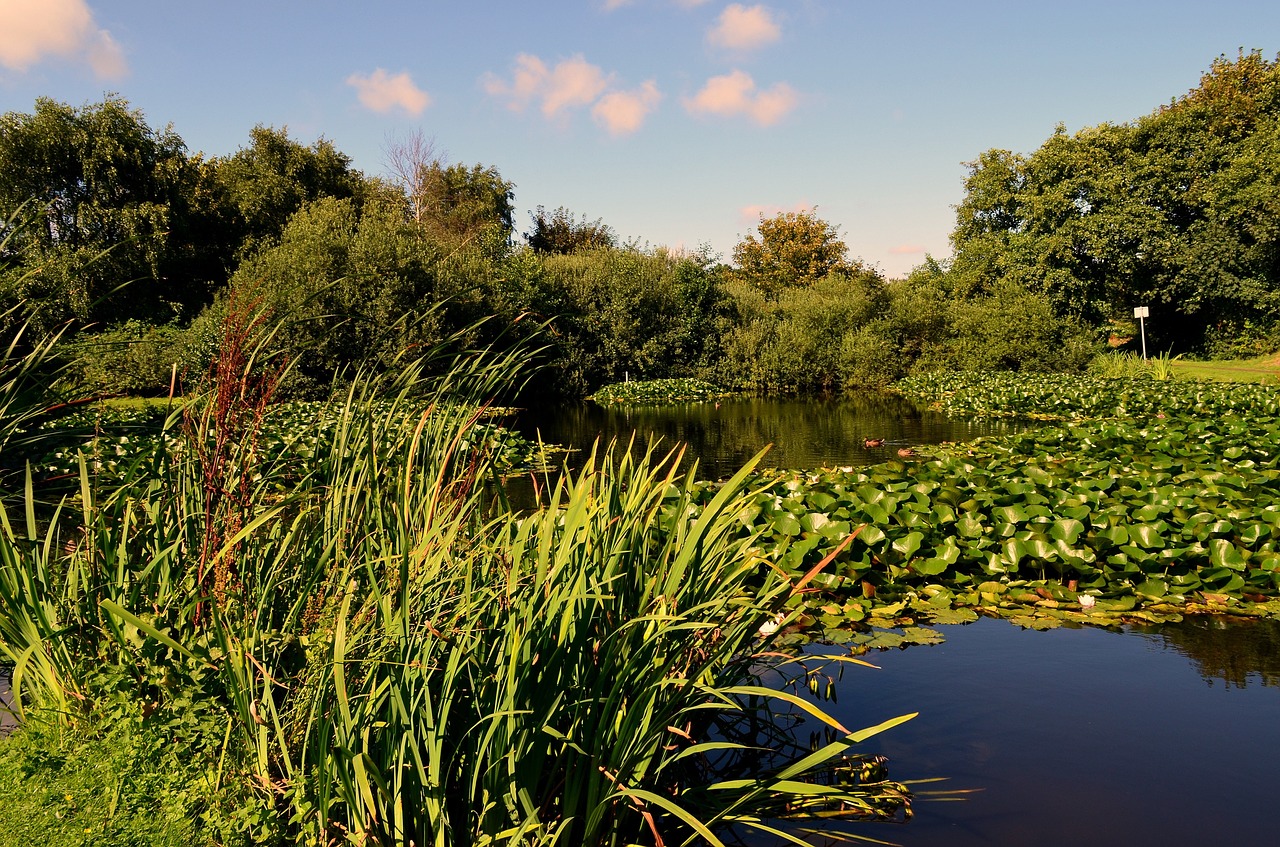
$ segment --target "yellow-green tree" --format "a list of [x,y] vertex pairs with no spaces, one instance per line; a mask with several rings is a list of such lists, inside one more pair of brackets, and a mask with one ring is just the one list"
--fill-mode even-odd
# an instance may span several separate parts
[[848,249],[836,226],[818,217],[815,210],[784,212],[767,219],[761,214],[756,233],[749,234],[734,247],[733,256],[738,278],[772,296],[789,287],[808,286],[833,273],[857,274],[864,270],[860,263],[850,262],[847,257]]

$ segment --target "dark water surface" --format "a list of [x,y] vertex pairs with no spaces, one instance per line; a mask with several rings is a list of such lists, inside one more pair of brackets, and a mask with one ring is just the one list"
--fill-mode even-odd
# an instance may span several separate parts
[[[881,669],[846,668],[840,680],[833,712],[852,730],[902,714],[920,711],[920,717],[869,741],[863,751],[888,755],[891,779],[949,778],[942,786],[982,789],[959,802],[916,801],[916,818],[905,824],[869,824],[858,827],[859,834],[912,847],[1219,845],[1280,845],[1280,624],[1196,620],[1144,630],[1059,629],[1046,632],[1024,631],[1006,622],[985,619],[970,625],[941,627],[946,643],[868,655]],[[919,410],[901,399],[875,395],[833,400],[741,400],[637,410],[585,405],[525,413],[517,423],[527,435],[540,428],[544,440],[585,448],[598,436],[626,438],[633,431],[688,443],[702,477],[727,477],[767,442],[776,445],[763,464],[780,467],[863,465],[891,458],[899,446],[959,441],[1016,430],[1018,425],[957,421]],[[865,438],[886,438],[884,447],[865,448]],[[814,645],[815,655],[840,649]],[[801,727],[802,738],[816,727]]]
[[[766,467],[801,468],[873,464],[894,457],[899,447],[972,440],[981,436],[1016,431],[1024,426],[1006,421],[968,421],[948,418],[940,413],[924,411],[901,397],[877,393],[828,398],[728,398],[718,404],[706,402],[655,407],[600,406],[592,402],[524,410],[515,418],[514,426],[529,438],[539,434],[544,441],[588,451],[595,439],[628,441],[634,432],[641,447],[651,437],[661,438],[667,448],[681,442],[689,446],[689,458],[699,460],[698,477],[716,479],[730,476],[767,444],[774,445],[761,464]],[[885,439],[884,446],[867,448],[866,439]]]
[[[888,755],[890,776],[897,781],[946,776],[945,787],[981,789],[958,802],[915,802],[916,818],[905,824],[869,824],[857,832],[912,847],[984,845],[1096,845],[1272,845],[1280,843],[1280,626],[1275,622],[1244,624],[1200,619],[1144,632],[1065,628],[1044,632],[1024,631],[1004,621],[984,619],[970,625],[941,627],[946,643],[867,655],[880,670],[853,668],[844,671],[833,711],[851,730],[913,711],[920,716],[869,741],[864,750]],[[813,646],[814,654],[837,649]]]

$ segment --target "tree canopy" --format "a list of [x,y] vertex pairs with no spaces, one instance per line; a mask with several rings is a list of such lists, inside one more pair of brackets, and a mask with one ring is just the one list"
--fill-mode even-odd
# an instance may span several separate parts
[[36,325],[48,327],[67,320],[96,321],[109,314],[162,319],[184,303],[199,300],[188,275],[176,273],[183,252],[170,235],[186,223],[199,173],[189,163],[182,139],[170,129],[155,130],[123,100],[113,96],[98,104],[76,108],[41,97],[31,114],[12,112],[0,116],[0,209],[16,210],[27,204],[33,219],[11,233],[6,249],[14,259],[0,295],[6,303],[24,300]]
[[1280,67],[1255,52],[1215,61],[1196,89],[1132,123],[1098,125],[1069,135],[1062,126],[1030,156],[990,149],[971,163],[953,237],[953,281],[959,291],[981,294],[1003,279],[1046,295],[1059,313],[1097,324],[1131,315],[1133,306],[1150,306],[1150,328],[1158,344],[1206,352],[1253,341],[1273,346],[1280,314]]
[[769,218],[760,216],[756,234],[748,234],[733,249],[733,258],[738,278],[772,296],[788,287],[807,286],[833,273],[856,273],[862,270],[861,266],[848,260],[848,249],[835,226],[817,216],[816,208],[805,211],[783,212]]

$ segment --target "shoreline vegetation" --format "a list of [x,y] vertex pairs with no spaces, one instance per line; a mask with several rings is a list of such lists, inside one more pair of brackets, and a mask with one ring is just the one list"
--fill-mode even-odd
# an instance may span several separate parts
[[[0,646],[25,728],[0,744],[0,789],[49,801],[54,786],[67,792],[47,813],[0,822],[5,840],[58,830],[74,844],[125,838],[123,827],[162,828],[142,841],[242,843],[549,843],[606,844],[693,839],[720,844],[716,831],[730,826],[767,832],[821,818],[824,826],[909,815],[911,791],[889,778],[881,760],[857,754],[858,743],[911,717],[907,714],[864,729],[843,727],[808,692],[838,659],[811,663],[772,649],[763,629],[806,584],[768,567],[738,526],[750,465],[695,505],[696,485],[676,472],[676,457],[636,459],[603,448],[586,470],[550,483],[543,508],[524,515],[506,511],[486,494],[484,482],[497,479],[500,446],[478,429],[482,409],[523,380],[524,349],[454,356],[440,378],[427,361],[406,361],[396,377],[357,376],[324,415],[298,416],[292,438],[270,437],[270,395],[281,374],[256,359],[255,315],[229,320],[209,387],[164,420],[159,449],[111,469],[79,455],[71,492],[44,489],[29,466],[9,469],[0,526]],[[37,425],[49,405],[13,380],[6,401],[9,444],[57,435]],[[74,764],[107,744],[138,754],[137,774],[116,784]],[[819,718],[830,732],[817,747],[801,746],[784,732],[788,712]],[[762,687],[759,676],[782,666],[795,681],[793,690]],[[43,350],[6,364],[6,373],[34,374]],[[150,816],[156,798],[171,802],[169,818]],[[182,749],[183,767],[173,767],[174,744]]]
[[[0,648],[24,728],[0,742],[0,844],[152,844],[719,845],[744,828],[800,845],[811,831],[866,840],[865,821],[907,819],[920,788],[891,779],[885,761],[858,746],[913,716],[875,716],[866,728],[844,726],[823,708],[827,679],[865,650],[939,640],[931,625],[996,615],[1028,628],[1169,621],[1189,614],[1280,617],[1280,388],[1180,378],[1209,368],[1189,358],[1245,357],[1249,374],[1271,376],[1279,343],[1280,63],[1244,52],[1216,60],[1195,89],[1133,122],[1056,132],[1030,155],[990,149],[970,163],[947,261],[930,259],[897,281],[853,258],[839,231],[811,209],[762,218],[724,263],[718,255],[624,242],[603,223],[539,207],[522,239],[515,226],[514,186],[493,167],[416,159],[398,180],[363,175],[327,140],[307,145],[261,125],[232,156],[191,155],[172,128],[156,129],[118,96],[78,108],[41,98],[32,112],[0,115]],[[707,483],[678,473],[678,455],[639,457],[599,444],[582,471],[553,475],[544,449],[499,426],[492,411],[525,395],[620,402],[718,402],[720,387],[769,394],[895,389],[954,416],[1022,416],[1039,426],[1007,437],[898,450],[898,459],[863,468],[764,471],[758,456],[728,480]],[[537,507],[518,511],[503,498],[502,475],[531,467]],[[841,657],[800,661],[797,644],[814,636],[851,646]],[[801,715],[825,727],[809,741],[786,732]],[[1161,354],[1145,363],[1132,355],[1137,331]],[[167,398],[136,409],[100,397]],[[779,668],[792,683],[768,688],[760,676]]]

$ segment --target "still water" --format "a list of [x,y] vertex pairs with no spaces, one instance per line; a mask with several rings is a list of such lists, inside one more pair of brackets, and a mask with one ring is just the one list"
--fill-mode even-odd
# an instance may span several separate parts
[[[1280,837],[1280,624],[1195,620],[1148,630],[1059,629],[1045,632],[1024,631],[1005,621],[984,619],[970,625],[940,627],[946,643],[868,655],[879,670],[849,668],[841,678],[834,712],[851,730],[914,711],[920,716],[869,741],[863,750],[888,756],[890,778],[901,780],[948,777],[939,787],[979,789],[959,802],[916,801],[914,819],[904,824],[870,824],[857,827],[857,833],[911,847],[1002,845],[1125,847],[1156,845],[1275,845]],[[812,646],[814,654],[836,649]]]
[[[946,643],[869,655],[880,670],[848,668],[839,680],[834,712],[851,730],[914,711],[921,716],[870,741],[863,751],[888,756],[891,779],[949,778],[944,786],[977,790],[959,802],[916,802],[914,819],[906,824],[868,824],[857,828],[860,835],[913,847],[1119,845],[1280,845],[1280,624],[1197,620],[1141,630],[1059,629],[1046,632],[1024,631],[1004,621],[982,620],[970,625],[942,627]],[[864,465],[893,458],[899,446],[970,440],[1023,428],[1015,423],[955,421],[893,397],[872,395],[837,399],[744,399],[637,410],[588,404],[522,413],[516,424],[527,435],[586,450],[597,437],[688,443],[699,477],[725,478],[766,444],[774,445],[763,464],[778,467]],[[885,438],[881,447],[865,447],[868,439]],[[812,645],[814,655],[840,649]]]
[[[717,403],[698,403],[636,408],[585,403],[523,410],[515,419],[514,426],[529,438],[539,435],[546,442],[576,448],[580,457],[598,437],[605,443],[613,439],[626,443],[635,433],[639,448],[655,437],[666,447],[688,444],[686,466],[696,459],[700,478],[727,478],[764,447],[773,445],[761,464],[766,467],[800,468],[873,464],[894,457],[900,447],[972,440],[981,436],[1008,433],[1025,427],[1021,424],[1004,421],[967,421],[924,410],[898,396],[876,393],[828,398],[729,398]],[[866,447],[868,440],[884,439],[883,446]]]

